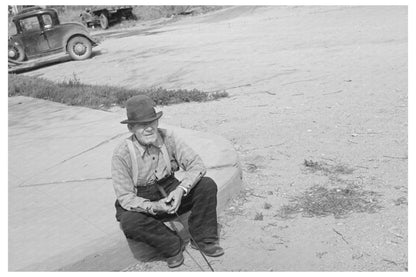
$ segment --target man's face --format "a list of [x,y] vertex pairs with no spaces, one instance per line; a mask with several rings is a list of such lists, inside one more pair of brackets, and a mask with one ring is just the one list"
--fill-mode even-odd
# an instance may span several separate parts
[[148,123],[144,123],[136,124],[131,128],[131,132],[135,134],[139,142],[145,145],[153,144],[157,141],[157,136],[158,120],[153,121]]

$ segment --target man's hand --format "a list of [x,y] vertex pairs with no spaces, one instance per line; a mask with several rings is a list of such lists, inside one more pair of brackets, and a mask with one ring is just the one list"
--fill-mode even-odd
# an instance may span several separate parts
[[169,215],[170,214],[176,213],[181,203],[182,198],[184,193],[184,190],[178,187],[174,190],[164,199],[165,203],[169,204],[170,209],[168,211]]
[[166,198],[164,198],[158,201],[151,202],[151,208],[149,212],[150,213],[154,215],[158,214],[159,213],[168,213],[168,212],[171,208],[171,206],[169,205],[167,205]]

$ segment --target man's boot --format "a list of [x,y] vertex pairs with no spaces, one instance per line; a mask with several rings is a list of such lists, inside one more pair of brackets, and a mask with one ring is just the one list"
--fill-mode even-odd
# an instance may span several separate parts
[[224,251],[222,247],[220,246],[218,241],[206,242],[199,242],[197,247],[193,241],[191,241],[191,247],[195,249],[198,249],[199,246],[199,248],[206,256],[215,257],[216,257],[220,256],[224,254]]
[[183,264],[184,260],[183,252],[185,248],[185,245],[181,238],[181,243],[179,251],[176,255],[167,258],[166,261],[169,268],[174,268],[179,266]]

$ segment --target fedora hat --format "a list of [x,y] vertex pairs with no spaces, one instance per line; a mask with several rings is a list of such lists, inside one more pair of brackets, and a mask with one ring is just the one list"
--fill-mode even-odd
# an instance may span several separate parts
[[162,116],[163,112],[161,111],[157,113],[154,108],[155,102],[149,97],[145,95],[138,95],[132,97],[128,99],[126,103],[127,119],[120,122],[123,124],[138,123],[147,123],[158,119]]

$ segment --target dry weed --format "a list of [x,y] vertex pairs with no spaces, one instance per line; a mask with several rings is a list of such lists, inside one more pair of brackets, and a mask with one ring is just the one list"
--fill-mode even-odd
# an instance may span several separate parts
[[326,175],[348,174],[349,174],[353,173],[355,169],[351,168],[346,165],[341,164],[335,165],[330,165],[324,162],[315,162],[312,160],[306,160],[305,158],[303,165],[305,166],[307,170],[312,172],[313,173],[319,171]]
[[360,187],[355,185],[349,185],[344,188],[335,188],[331,189],[321,186],[314,186],[298,196],[292,197],[290,200],[290,204],[282,206],[276,215],[284,219],[291,218],[300,213],[306,217],[320,217],[332,215],[337,218],[344,217],[352,213],[360,213],[365,212],[370,213],[374,213],[380,210],[381,208],[378,201],[379,194],[373,191],[364,190]]

